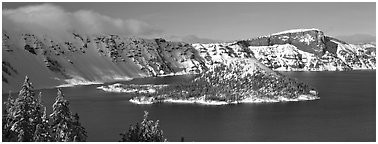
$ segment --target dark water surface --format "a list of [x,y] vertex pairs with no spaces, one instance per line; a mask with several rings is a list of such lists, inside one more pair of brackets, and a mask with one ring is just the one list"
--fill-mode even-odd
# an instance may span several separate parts
[[[128,130],[130,124],[142,121],[144,109],[149,111],[151,119],[160,120],[160,125],[169,141],[179,141],[182,136],[187,141],[201,141],[205,142],[212,141],[269,141],[273,142],[282,141],[376,141],[376,92],[375,71],[354,71],[352,72],[280,72],[286,75],[307,83],[317,88],[320,94],[321,99],[316,101],[294,102],[263,104],[244,104],[221,106],[209,106],[190,104],[169,104],[137,105],[127,102],[132,95],[104,92],[95,88],[98,86],[81,86],[61,89],[71,103],[71,111],[78,112],[80,116],[80,120],[88,132],[88,141],[119,141],[119,133]],[[126,83],[132,83],[143,84],[147,83],[160,84],[170,83],[187,80],[191,78],[187,76],[178,76],[165,78],[150,78],[134,80]],[[56,89],[42,90],[44,103],[50,113],[53,101],[56,95]],[[3,94],[3,102],[5,97]]]

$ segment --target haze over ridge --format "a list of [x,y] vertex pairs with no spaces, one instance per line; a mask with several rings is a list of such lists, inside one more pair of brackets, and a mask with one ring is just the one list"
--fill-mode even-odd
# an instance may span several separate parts
[[[375,36],[375,7],[374,3],[51,3],[47,4],[33,3],[3,3],[3,24],[7,25],[9,21],[26,24],[37,22],[30,19],[15,21],[16,16],[26,16],[24,12],[28,10],[28,13],[43,17],[46,19],[35,19],[47,26],[56,26],[62,28],[68,28],[77,27],[76,30],[112,33],[121,33],[124,35],[135,35],[150,38],[161,37],[178,41],[194,42],[229,41],[256,37],[290,29],[303,28],[317,28],[322,30],[333,36],[361,34]],[[34,12],[29,10],[34,8]]]

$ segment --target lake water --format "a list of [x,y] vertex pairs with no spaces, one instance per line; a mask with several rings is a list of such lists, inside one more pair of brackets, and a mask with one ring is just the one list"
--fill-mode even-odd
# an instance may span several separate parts
[[[352,72],[281,72],[284,74],[310,84],[318,89],[321,99],[316,101],[291,102],[262,104],[244,104],[220,106],[208,106],[192,104],[169,104],[135,105],[128,101],[133,95],[104,92],[95,88],[100,85],[82,86],[61,89],[69,101],[70,99],[71,111],[79,113],[81,123],[86,129],[88,133],[88,141],[116,141],[120,139],[119,133],[127,131],[130,125],[142,121],[144,109],[150,112],[149,117],[154,120],[160,120],[160,125],[164,132],[164,136],[170,141],[180,141],[181,136],[187,141],[200,141],[204,142],[219,141],[233,142],[238,141],[259,141],[263,142],[296,141],[376,141],[376,135],[376,75],[375,71],[354,71]],[[126,83],[144,84],[148,83],[159,84],[167,84],[179,81],[191,80],[191,76],[178,76],[174,77],[137,79]],[[56,95],[56,89],[42,90],[44,103],[50,113],[53,101]],[[7,97],[4,93],[3,100]],[[31,78],[32,82],[37,83]]]

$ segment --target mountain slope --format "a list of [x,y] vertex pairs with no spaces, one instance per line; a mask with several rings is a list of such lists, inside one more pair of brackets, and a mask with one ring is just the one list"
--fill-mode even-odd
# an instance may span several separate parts
[[329,36],[325,36],[323,32],[317,29],[298,29],[296,30],[291,30],[257,38],[239,41],[239,43],[251,49],[258,60],[274,70],[293,71],[337,71],[346,70],[369,69],[375,69],[376,65],[375,58],[375,54],[376,48],[375,44],[362,44],[356,45],[347,43]]
[[152,40],[136,38],[127,38],[114,35],[93,35],[89,36],[82,34],[72,33],[63,39],[58,39],[44,35],[37,35],[25,33],[9,33],[3,30],[3,89],[6,90],[16,87],[22,82],[22,78],[26,75],[40,82],[34,85],[39,88],[63,85],[86,84],[107,82],[119,80],[127,80],[131,78],[162,75],[180,72],[189,73],[196,73],[201,72],[206,69],[202,63],[202,58],[198,56],[197,51],[188,44],[177,42],[167,42],[162,39],[156,39]]
[[239,61],[245,59],[258,66],[268,73],[277,74],[270,69],[290,71],[295,70],[311,71],[334,70],[375,69],[375,44],[356,45],[348,44],[339,40],[324,35],[322,31],[315,29],[306,29],[302,30],[291,30],[257,38],[226,43],[196,44],[191,44],[180,42],[170,42],[163,39],[146,39],[105,34],[88,35],[84,33],[70,32],[64,34],[56,35],[49,33],[40,33],[36,34],[26,31],[4,30],[2,39],[3,65],[3,93],[19,87],[25,74],[39,82],[33,86],[40,88],[81,84],[88,84],[127,80],[133,78],[179,74],[202,73],[215,66],[221,64],[230,65],[235,59]]

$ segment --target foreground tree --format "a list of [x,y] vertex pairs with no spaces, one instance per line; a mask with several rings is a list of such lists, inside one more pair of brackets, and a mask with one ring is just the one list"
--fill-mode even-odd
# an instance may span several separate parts
[[121,135],[121,142],[163,142],[168,141],[164,138],[163,134],[163,131],[160,129],[159,124],[159,120],[157,120],[154,124],[154,121],[148,119],[148,112],[146,111],[144,111],[145,113],[143,121],[140,124],[138,123],[134,126],[131,125],[128,132],[123,133],[119,134]]
[[70,137],[73,137],[73,141],[78,142],[85,142],[87,137],[87,132],[86,132],[84,127],[83,127],[79,121],[79,116],[76,112],[75,115],[72,115],[73,121],[73,126],[72,130],[73,130]]
[[36,128],[36,130],[34,134],[34,141],[37,142],[48,142],[53,141],[52,137],[51,136],[51,132],[49,123],[48,123],[49,121],[46,115],[46,108],[44,108],[44,112],[42,118],[42,123],[37,125]]
[[53,111],[51,115],[50,116],[52,120],[52,126],[51,124],[52,132],[52,137],[55,141],[62,142],[82,141],[86,141],[87,136],[86,133],[85,128],[80,125],[78,114],[72,115],[70,110],[69,107],[69,103],[65,98],[64,100],[64,95],[59,88],[55,103],[53,105]]
[[68,101],[64,99],[63,93],[58,88],[58,95],[53,106],[53,113],[51,114],[52,122],[48,121],[51,119],[46,114],[46,108],[42,104],[42,97],[41,92],[36,100],[34,91],[28,77],[27,76],[17,98],[13,99],[10,95],[4,104],[5,108],[3,112],[2,121],[3,126],[2,133],[2,141],[9,141],[30,142],[35,141],[39,142],[60,141],[86,141],[87,136],[84,127],[81,126],[78,114],[72,115],[69,109],[69,105]]
[[35,94],[32,86],[30,82],[28,77],[26,76],[24,83],[20,91],[18,97],[14,101],[9,97],[6,106],[5,118],[7,124],[3,124],[3,132],[6,132],[5,137],[3,137],[3,141],[17,141],[21,142],[28,141],[34,141],[34,135],[36,128],[37,124],[42,124],[42,120],[41,117],[43,113],[41,107],[40,103],[34,98]]
[[2,120],[2,141],[16,141],[17,132],[16,134],[15,132],[10,130],[12,126],[13,122],[13,118],[14,119],[11,114],[13,110],[12,109],[14,105],[14,100],[11,96],[10,93],[6,102],[4,102],[5,107],[3,111]]

